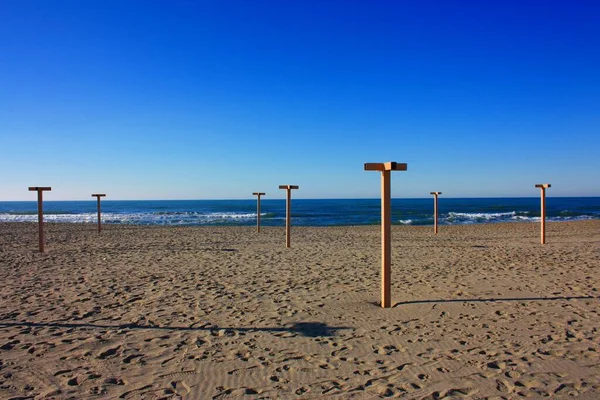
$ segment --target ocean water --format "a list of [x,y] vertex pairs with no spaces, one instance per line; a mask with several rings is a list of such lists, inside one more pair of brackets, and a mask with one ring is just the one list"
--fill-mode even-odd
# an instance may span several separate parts
[[[170,225],[256,225],[256,200],[207,200],[117,201],[102,200],[102,219],[105,224]],[[520,198],[447,198],[439,197],[439,225],[531,221],[540,221],[540,197]],[[292,224],[298,226],[343,226],[380,224],[380,199],[292,199]],[[600,197],[547,197],[547,221],[567,221],[593,219],[600,219]],[[44,201],[44,218],[46,222],[97,223],[97,202],[93,199],[89,201]],[[421,199],[392,199],[392,223],[410,225],[433,225],[433,198]],[[37,222],[37,201],[21,202],[0,202],[0,222]],[[261,226],[283,226],[285,222],[285,200],[272,200],[264,197],[261,201]]]

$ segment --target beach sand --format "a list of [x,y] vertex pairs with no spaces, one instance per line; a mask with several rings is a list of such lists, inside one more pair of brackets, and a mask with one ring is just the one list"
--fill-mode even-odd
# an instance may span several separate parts
[[435,236],[432,227],[393,226],[392,232],[392,309],[380,308],[380,231],[378,226],[313,228],[292,227],[292,247],[286,250],[284,227],[264,227],[259,235],[253,227],[143,227],[106,225],[100,236],[93,224],[46,224],[46,254],[37,252],[37,224],[0,223],[0,399],[49,398],[123,398],[127,399],[178,398],[218,399],[237,398],[292,399],[404,397],[408,399],[471,398],[510,399],[518,397],[600,398],[600,221],[547,223],[547,245],[539,244],[539,224],[525,223],[443,226]]

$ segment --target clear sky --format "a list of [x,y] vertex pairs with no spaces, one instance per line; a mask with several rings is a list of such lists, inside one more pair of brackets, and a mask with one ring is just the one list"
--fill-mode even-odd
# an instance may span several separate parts
[[600,196],[600,1],[422,1],[270,0],[60,1],[0,0],[0,200],[36,200],[27,186],[53,186],[47,200],[91,199],[90,193],[105,192],[109,199],[162,199],[251,198],[254,191],[268,192],[266,198],[284,198],[280,184],[301,185],[294,198],[380,197],[380,173],[363,171],[364,162],[408,162],[408,171],[392,174],[393,197],[429,197],[429,191],[441,191],[448,197],[539,196],[533,184],[551,182],[548,196]]

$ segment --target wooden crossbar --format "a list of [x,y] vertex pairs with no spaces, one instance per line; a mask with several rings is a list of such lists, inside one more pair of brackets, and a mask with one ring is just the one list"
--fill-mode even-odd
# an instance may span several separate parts
[[407,163],[388,162],[383,163],[364,163],[364,170],[371,171],[407,171]]

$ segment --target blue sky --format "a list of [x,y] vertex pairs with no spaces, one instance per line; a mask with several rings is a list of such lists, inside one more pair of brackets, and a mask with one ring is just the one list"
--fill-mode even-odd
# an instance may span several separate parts
[[379,173],[362,171],[364,162],[408,162],[408,171],[392,174],[393,197],[429,197],[429,191],[441,191],[449,197],[539,196],[535,183],[550,182],[549,196],[600,196],[600,1],[318,1],[298,0],[274,1],[52,1],[0,0],[0,200],[36,200],[27,186],[53,186],[45,200],[91,199],[90,193],[105,192],[111,199],[166,199],[251,198],[254,191],[266,191],[269,198],[284,198],[280,184],[301,185],[294,198],[379,197]]

